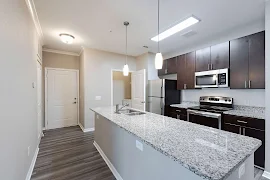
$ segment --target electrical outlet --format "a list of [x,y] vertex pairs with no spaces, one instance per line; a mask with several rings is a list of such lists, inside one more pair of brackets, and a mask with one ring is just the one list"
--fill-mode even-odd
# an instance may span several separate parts
[[140,141],[136,140],[136,147],[141,151],[143,151],[143,145]]
[[240,180],[241,178],[245,173],[245,163],[243,163],[240,167],[238,172],[239,178]]
[[28,156],[30,156],[30,146],[28,146]]

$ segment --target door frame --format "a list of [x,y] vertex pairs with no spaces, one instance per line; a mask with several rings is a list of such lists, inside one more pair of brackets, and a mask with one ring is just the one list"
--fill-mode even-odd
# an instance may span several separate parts
[[[123,72],[123,70],[121,69],[111,69],[111,106],[113,106],[113,73],[114,71],[119,72]],[[129,70],[129,73],[136,72],[134,71],[133,71]]]
[[45,81],[45,96],[44,100],[45,100],[45,129],[48,129],[48,113],[47,115],[48,111],[48,94],[47,90],[48,84],[48,80],[47,75],[49,70],[64,71],[76,72],[77,78],[77,124],[79,124],[79,106],[80,102],[79,91],[79,70],[75,69],[71,69],[57,68],[45,67],[44,75]]

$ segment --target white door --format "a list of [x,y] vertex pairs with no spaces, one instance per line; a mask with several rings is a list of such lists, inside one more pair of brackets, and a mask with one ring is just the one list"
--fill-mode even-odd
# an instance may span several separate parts
[[131,76],[132,86],[132,108],[133,108],[144,111],[146,110],[146,74],[145,69],[135,72],[132,72],[132,78]]
[[39,62],[37,60],[37,86],[36,84],[37,92],[37,122],[38,128],[37,126],[38,130],[38,138],[40,138],[42,131],[42,68]]
[[51,129],[64,127],[77,125],[78,115],[78,71],[74,70],[63,70],[47,69],[46,81],[47,99],[47,113],[46,111],[47,116],[46,121],[47,119],[47,129]]

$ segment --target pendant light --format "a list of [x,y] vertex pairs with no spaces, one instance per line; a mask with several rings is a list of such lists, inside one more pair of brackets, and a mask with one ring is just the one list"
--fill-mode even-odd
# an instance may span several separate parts
[[160,0],[158,0],[158,53],[156,53],[155,60],[155,68],[158,69],[162,69],[163,63],[163,59],[162,55],[160,51],[159,38],[160,33],[159,32],[159,20],[160,22],[159,17],[160,12],[159,14],[160,8]]
[[126,27],[126,62],[123,68],[123,74],[124,76],[128,76],[129,74],[129,68],[127,62],[128,55],[127,54],[127,27],[129,24],[129,22],[125,21],[124,24]]

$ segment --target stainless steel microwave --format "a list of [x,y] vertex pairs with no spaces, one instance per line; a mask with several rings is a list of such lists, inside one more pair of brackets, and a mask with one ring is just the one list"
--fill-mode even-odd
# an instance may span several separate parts
[[199,72],[195,72],[195,88],[204,88],[225,87],[229,87],[229,69],[218,69],[220,70],[215,70]]

